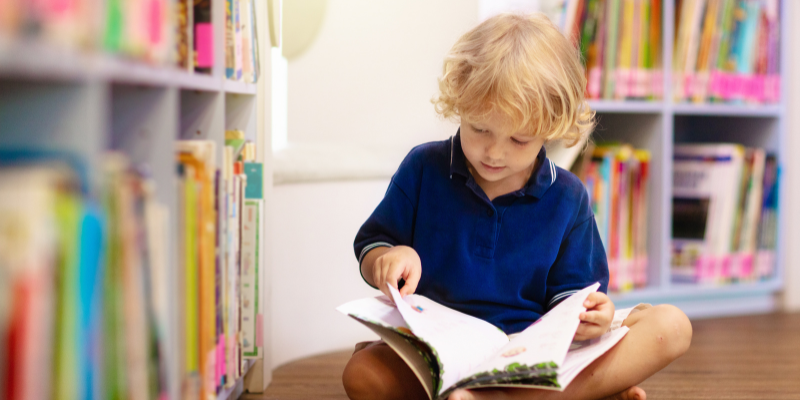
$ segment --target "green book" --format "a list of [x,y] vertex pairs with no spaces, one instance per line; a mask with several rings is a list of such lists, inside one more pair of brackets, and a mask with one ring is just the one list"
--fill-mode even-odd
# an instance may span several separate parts
[[263,163],[246,162],[244,165],[244,171],[247,178],[247,184],[245,192],[245,199],[263,199]]
[[77,398],[79,377],[77,373],[80,365],[79,358],[80,339],[78,334],[79,326],[79,293],[80,285],[78,265],[78,250],[80,230],[81,208],[80,198],[67,192],[56,196],[55,213],[57,223],[58,243],[56,297],[56,319],[55,332],[57,332],[55,344],[54,365],[55,371],[52,398],[57,399]]

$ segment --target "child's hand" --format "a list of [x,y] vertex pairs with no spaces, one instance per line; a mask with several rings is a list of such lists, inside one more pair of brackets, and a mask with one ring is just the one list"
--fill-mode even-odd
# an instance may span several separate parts
[[405,283],[399,294],[404,296],[414,293],[420,280],[421,272],[421,262],[418,254],[413,248],[406,246],[395,246],[388,251],[377,258],[373,265],[373,279],[376,286],[391,299],[391,295],[386,285],[387,282],[397,289],[400,278],[404,279]]
[[585,301],[583,306],[587,308],[587,311],[580,314],[581,322],[576,332],[574,339],[578,341],[596,338],[607,332],[613,319],[615,308],[613,303],[606,294],[599,292],[594,292],[589,295]]

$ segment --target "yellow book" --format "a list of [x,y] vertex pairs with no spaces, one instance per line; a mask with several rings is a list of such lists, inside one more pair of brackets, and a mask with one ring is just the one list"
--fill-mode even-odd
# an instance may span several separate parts
[[[194,167],[194,175],[197,185],[197,194],[196,227],[198,256],[197,269],[197,310],[198,320],[195,324],[198,328],[198,357],[201,380],[202,398],[212,398],[216,390],[215,372],[216,358],[216,324],[215,283],[216,229],[216,213],[214,209],[214,201],[215,197],[213,180],[208,171],[213,171],[213,145],[209,145],[209,141],[199,141],[191,144],[196,145],[191,155],[185,152],[179,154],[179,160],[184,164]],[[195,154],[208,158],[201,161]],[[187,142],[182,142],[183,147],[187,146]]]
[[629,96],[632,66],[632,59],[634,48],[633,41],[634,31],[633,33],[635,6],[634,0],[623,0],[622,9],[622,27],[620,35],[620,42],[617,75],[617,83],[615,89],[615,98],[620,99],[624,99]]
[[702,32],[698,54],[695,77],[691,95],[693,102],[698,103],[704,102],[706,97],[706,86],[709,78],[709,74],[710,64],[709,66],[710,55],[718,11],[719,0],[708,0],[708,3],[704,21],[702,27]]
[[185,171],[184,189],[185,187],[183,209],[185,226],[183,227],[185,240],[184,255],[185,309],[183,310],[185,323],[185,336],[184,340],[186,361],[185,368],[191,380],[199,373],[199,345],[198,322],[199,318],[198,293],[198,275],[199,271],[197,235],[198,197],[198,190],[195,178],[196,174],[194,165],[184,165]]

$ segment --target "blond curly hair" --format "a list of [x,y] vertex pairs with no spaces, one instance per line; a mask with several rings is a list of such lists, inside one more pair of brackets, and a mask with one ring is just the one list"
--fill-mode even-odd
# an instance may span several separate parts
[[456,120],[463,118],[473,121],[482,121],[495,111],[505,115],[510,128],[515,131],[523,130],[546,141],[562,140],[570,147],[590,134],[595,124],[595,115],[585,98],[586,77],[577,47],[567,39],[544,14],[501,14],[488,19],[460,37],[445,57],[442,76],[439,80],[440,94],[432,100],[437,113],[446,118]]

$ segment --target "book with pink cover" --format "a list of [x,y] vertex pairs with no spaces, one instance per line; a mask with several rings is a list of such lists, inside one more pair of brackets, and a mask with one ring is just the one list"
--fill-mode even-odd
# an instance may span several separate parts
[[628,327],[621,327],[595,339],[579,342],[572,340],[580,322],[579,315],[586,310],[582,305],[590,293],[597,291],[600,283],[596,283],[567,298],[522,332],[510,337],[496,327],[487,322],[441,305],[423,296],[414,294],[403,297],[391,285],[392,300],[385,296],[356,300],[340,306],[336,309],[363,324],[381,337],[410,366],[431,399],[446,399],[455,389],[485,387],[512,387],[563,391],[582,370],[620,341],[628,331]]

